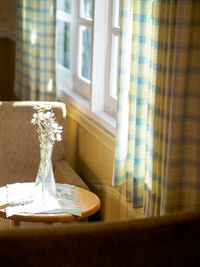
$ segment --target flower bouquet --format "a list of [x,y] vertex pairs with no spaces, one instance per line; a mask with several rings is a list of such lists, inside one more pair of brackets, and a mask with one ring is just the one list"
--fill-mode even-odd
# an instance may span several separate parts
[[55,180],[52,165],[52,161],[51,159],[53,146],[56,141],[62,141],[61,134],[62,130],[62,126],[59,126],[55,120],[55,116],[53,112],[52,113],[52,108],[50,104],[44,104],[40,105],[36,105],[32,108],[38,112],[34,113],[31,122],[32,124],[36,124],[38,126],[37,131],[40,144],[40,162],[36,178],[35,184],[36,188],[42,187],[42,200],[48,195],[55,196],[56,190]]

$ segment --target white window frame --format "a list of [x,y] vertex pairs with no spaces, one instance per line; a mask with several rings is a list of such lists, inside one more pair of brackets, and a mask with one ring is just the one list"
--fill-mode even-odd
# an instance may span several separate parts
[[[75,54],[77,55],[76,60],[76,70],[74,76],[74,91],[76,92],[83,97],[88,100],[90,100],[91,81],[88,80],[83,77],[82,78],[80,74],[81,72],[80,67],[81,67],[79,63],[81,60],[81,50],[79,46],[81,44],[80,39],[80,27],[92,28],[91,29],[92,31],[93,21],[90,19],[86,19],[81,17],[80,10],[81,0],[76,1],[72,1],[74,6],[77,1],[77,5],[76,7],[77,11],[76,18],[77,16],[76,34],[76,38],[77,42],[76,43],[74,42],[76,49],[77,53]],[[91,64],[92,66],[92,61]]]
[[[92,27],[92,38],[91,71],[91,82],[89,83],[78,77],[78,63],[77,65],[79,55],[75,52],[71,54],[72,59],[70,61],[72,68],[72,73],[68,72],[68,75],[74,78],[68,78],[67,74],[65,73],[62,78],[57,73],[57,82],[58,96],[60,95],[64,96],[65,100],[71,104],[91,118],[112,134],[115,135],[115,118],[117,102],[117,99],[111,96],[110,91],[111,64],[112,48],[112,40],[114,35],[119,36],[119,29],[113,26],[113,2],[116,0],[93,0],[93,20],[90,21],[80,18],[79,9],[76,5],[73,5],[73,16],[77,16],[77,20],[73,21],[72,27],[73,35],[73,42],[78,45],[78,29],[80,25]],[[57,65],[56,64],[57,70],[62,70],[62,66]],[[79,4],[81,0],[73,0],[71,3],[76,1]],[[78,51],[78,47],[74,46],[75,50]],[[72,82],[67,82],[67,80]],[[58,12],[57,16],[59,16]]]
[[[108,19],[108,35],[107,56],[107,69],[106,73],[107,77],[106,76],[105,97],[105,111],[109,113],[113,116],[117,116],[116,115],[117,97],[113,96],[112,92],[115,80],[116,80],[116,76],[114,75],[118,74],[118,69],[113,68],[113,61],[117,63],[117,59],[114,54],[115,53],[119,51],[116,51],[116,45],[115,38],[118,39],[118,45],[120,45],[120,28],[115,25],[114,9],[116,12],[117,10],[117,1],[112,0],[110,1],[109,2],[109,13],[110,15]],[[116,87],[118,82],[119,81],[116,81]]]
[[63,65],[56,62],[56,68],[57,84],[57,88],[61,91],[65,92],[67,88],[69,91],[73,90],[73,80],[75,65],[76,59],[76,55],[74,52],[73,46],[72,45],[73,43],[77,43],[76,40],[76,36],[74,33],[74,31],[76,27],[76,21],[73,20],[73,17],[76,12],[75,6],[73,4],[71,7],[71,14],[69,14],[63,11],[57,11],[57,21],[65,22],[70,23],[71,30],[70,39],[74,41],[72,42],[70,42],[70,51],[72,51],[72,53],[70,55],[70,69],[65,68]]

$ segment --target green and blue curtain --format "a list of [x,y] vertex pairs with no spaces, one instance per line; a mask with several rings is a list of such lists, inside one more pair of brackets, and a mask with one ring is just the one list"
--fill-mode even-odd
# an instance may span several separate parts
[[200,209],[200,153],[200,59],[200,5],[199,1],[145,0],[123,0],[121,6],[121,27],[120,60],[118,96],[117,129],[114,170],[113,185],[117,186],[126,183],[127,200],[133,202],[133,208],[143,207],[146,215],[151,216],[182,211]]
[[55,38],[56,16],[56,1],[54,0],[43,1],[37,0],[32,1],[22,0],[17,0],[16,12],[17,14],[17,21],[16,25],[17,29],[16,48],[16,83],[15,85],[16,95],[23,100],[54,100],[56,92],[55,89]]

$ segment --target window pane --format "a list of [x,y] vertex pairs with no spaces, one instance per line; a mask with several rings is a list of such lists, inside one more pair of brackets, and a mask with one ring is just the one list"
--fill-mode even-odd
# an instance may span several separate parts
[[58,21],[57,24],[57,42],[56,47],[57,45],[56,52],[57,62],[62,65],[69,69],[70,67],[70,23],[69,23]]
[[117,36],[113,36],[112,45],[112,51],[111,64],[111,68],[110,85],[110,93],[112,97],[117,98],[118,83],[118,79],[119,61],[119,37]]
[[113,0],[113,27],[120,27],[120,16],[121,4],[121,0]]
[[80,17],[82,18],[91,20],[93,16],[92,17],[93,9],[93,0],[81,0],[80,3]]
[[92,33],[91,28],[86,27],[84,26],[80,26],[80,55],[81,57],[79,63],[79,72],[80,76],[88,80],[92,79],[91,78],[90,76],[91,66],[91,43]]
[[60,10],[64,11],[68,13],[71,13],[71,1],[69,0],[57,0],[57,9]]

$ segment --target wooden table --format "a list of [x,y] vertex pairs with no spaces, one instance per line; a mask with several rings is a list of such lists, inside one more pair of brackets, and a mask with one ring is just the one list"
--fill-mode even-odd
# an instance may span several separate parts
[[[100,200],[97,195],[90,191],[79,187],[75,187],[72,192],[78,194],[79,198],[78,202],[77,203],[80,208],[82,212],[82,216],[77,216],[70,214],[65,213],[55,214],[29,214],[25,213],[18,215],[14,215],[8,218],[10,221],[10,225],[11,227],[20,226],[20,221],[27,222],[39,222],[45,224],[50,224],[54,222],[66,223],[69,222],[80,220],[94,214],[95,213],[99,210],[101,205]],[[0,212],[0,217],[5,218],[6,218],[6,213],[7,212],[1,211]]]

